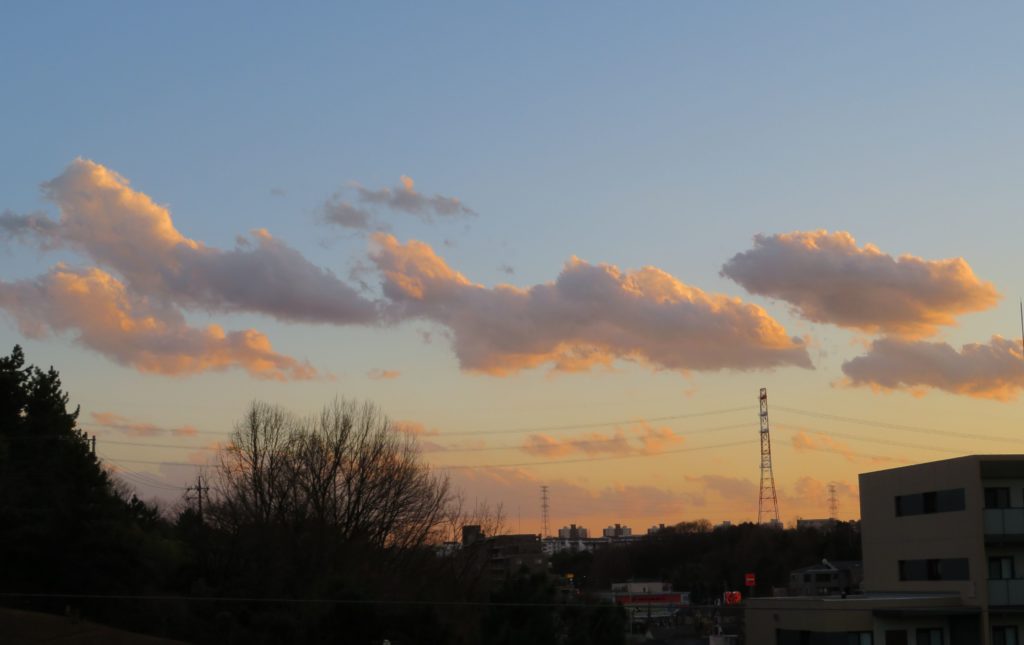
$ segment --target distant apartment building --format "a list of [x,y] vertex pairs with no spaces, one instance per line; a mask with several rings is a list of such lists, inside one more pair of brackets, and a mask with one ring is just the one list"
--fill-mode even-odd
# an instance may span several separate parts
[[546,573],[548,569],[548,559],[544,552],[540,536],[533,534],[514,534],[490,537],[486,539],[488,575],[494,587],[500,586],[507,579],[523,573],[530,574]]
[[589,538],[589,530],[583,527],[577,527],[575,524],[571,524],[567,527],[560,528],[558,532],[559,539],[576,540]]
[[852,643],[859,645],[1018,645],[1024,626],[1024,455],[974,455],[863,474],[859,476],[863,562],[863,595],[810,597],[752,598],[745,603],[748,642],[769,645]]
[[836,520],[830,518],[818,519],[807,519],[797,518],[796,527],[798,530],[805,529],[815,529],[821,531],[830,530],[835,528]]
[[647,531],[647,535],[655,535],[662,531],[666,528],[665,524],[661,524],[650,527]]
[[630,537],[632,536],[632,532],[631,528],[616,523],[614,526],[609,526],[603,530],[603,536],[607,538],[617,538]]

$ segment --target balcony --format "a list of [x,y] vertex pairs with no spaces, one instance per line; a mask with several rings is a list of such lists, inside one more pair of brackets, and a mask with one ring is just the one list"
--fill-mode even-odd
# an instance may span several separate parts
[[988,583],[989,606],[1024,606],[1024,579],[991,579],[987,581]]
[[1010,537],[1017,537],[1024,540],[1024,508],[986,508],[984,512],[984,532],[986,536],[999,538]]

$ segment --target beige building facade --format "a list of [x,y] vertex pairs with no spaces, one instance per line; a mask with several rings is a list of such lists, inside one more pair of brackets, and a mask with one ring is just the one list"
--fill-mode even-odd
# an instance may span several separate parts
[[767,645],[828,645],[846,643],[860,645],[1018,645],[1024,632],[1024,455],[976,455],[860,474],[861,525],[863,558],[863,594],[849,597],[752,599],[747,602],[746,622],[748,642]]

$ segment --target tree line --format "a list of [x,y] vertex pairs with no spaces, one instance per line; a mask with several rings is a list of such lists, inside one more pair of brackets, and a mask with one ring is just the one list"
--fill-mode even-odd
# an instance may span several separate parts
[[463,525],[480,524],[489,536],[503,532],[501,507],[467,506],[446,476],[433,471],[423,462],[414,435],[400,431],[372,404],[338,400],[312,416],[300,416],[272,404],[255,402],[244,412],[212,470],[195,487],[204,491],[204,505],[186,504],[162,510],[139,499],[93,452],[56,370],[28,366],[20,346],[9,355],[0,359],[0,550],[8,559],[0,570],[0,600],[8,606],[60,613],[69,609],[99,622],[198,643],[516,643],[526,632],[538,643],[621,642],[622,628],[604,629],[620,617],[615,607],[588,611],[566,605],[553,578],[523,575],[496,586],[488,571],[487,545],[441,552],[437,545],[458,539]]
[[95,456],[56,371],[28,365],[20,346],[0,360],[0,550],[7,558],[0,570],[0,601],[7,606],[60,613],[70,609],[99,622],[197,643],[521,643],[551,644],[622,643],[627,626],[623,611],[595,598],[613,583],[635,578],[664,580],[692,593],[694,601],[710,601],[726,586],[738,587],[744,571],[758,571],[760,585],[784,584],[789,569],[821,560],[860,557],[855,527],[842,525],[833,533],[774,531],[747,524],[716,532],[705,522],[683,523],[632,544],[588,553],[555,555],[548,574],[520,573],[495,581],[486,540],[470,548],[439,550],[438,545],[459,540],[463,525],[480,525],[489,536],[503,533],[503,510],[483,504],[469,508],[446,476],[427,467],[413,435],[400,431],[372,404],[337,400],[313,415],[301,416],[269,403],[255,402],[242,415],[212,468],[196,483],[204,501],[162,509],[143,501]]

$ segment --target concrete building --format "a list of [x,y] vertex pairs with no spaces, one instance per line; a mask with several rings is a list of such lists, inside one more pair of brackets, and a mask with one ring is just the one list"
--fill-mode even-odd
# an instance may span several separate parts
[[835,528],[836,520],[828,518],[820,519],[807,519],[797,518],[796,528],[799,530],[802,529],[815,529],[821,531],[831,530],[831,529]]
[[616,523],[614,526],[609,526],[603,530],[603,536],[607,538],[613,538],[630,537],[632,536],[632,532],[631,528]]
[[824,596],[856,593],[860,591],[863,575],[862,561],[841,561],[831,562],[824,559],[821,563],[798,569],[791,572],[787,592],[791,596]]
[[498,587],[509,578],[522,573],[531,574],[546,573],[548,569],[548,560],[544,552],[540,536],[533,534],[514,534],[490,537],[486,539],[488,575],[493,586]]
[[1024,576],[1017,572],[1024,572],[1024,455],[974,455],[859,475],[863,564],[863,595],[843,597],[834,596],[749,599],[746,606],[748,642],[783,645],[810,643],[855,643],[859,645],[1017,645],[1024,630]]
[[574,524],[570,524],[570,526],[559,529],[557,538],[571,540],[576,540],[589,538],[589,530],[583,527],[578,527]]

